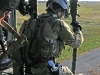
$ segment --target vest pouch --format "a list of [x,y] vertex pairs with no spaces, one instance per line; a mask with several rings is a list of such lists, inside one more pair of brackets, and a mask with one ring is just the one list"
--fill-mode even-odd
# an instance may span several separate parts
[[30,68],[32,75],[51,75],[51,74],[47,66],[49,65],[45,62],[40,62],[42,63],[39,63],[35,65],[34,65]]
[[49,42],[44,39],[41,43],[42,45],[41,54],[44,58],[48,58],[49,59],[52,55],[52,50],[50,45]]
[[35,59],[33,58],[38,58],[39,54],[40,56],[40,51],[36,50],[37,45],[37,41],[39,40],[34,39],[32,43],[30,48],[29,53],[30,58]]

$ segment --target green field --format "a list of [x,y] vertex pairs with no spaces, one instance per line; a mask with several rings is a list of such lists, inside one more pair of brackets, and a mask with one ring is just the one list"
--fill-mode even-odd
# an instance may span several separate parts
[[[84,54],[84,53],[89,51],[95,48],[96,48],[100,47],[100,2],[96,3],[80,3],[80,6],[82,6],[78,8],[78,12],[80,16],[81,17],[78,17],[79,22],[81,23],[83,35],[84,35],[84,41],[80,48],[78,50],[78,55]],[[63,60],[67,58],[68,59],[72,57],[72,48],[71,48],[68,46],[67,45],[64,51],[58,60]],[[29,17],[28,15],[24,17],[22,16],[18,13],[17,12],[18,26],[19,29],[23,21],[29,18]],[[45,4],[39,4],[38,7],[38,12],[39,14],[44,13],[45,13]],[[68,23],[70,26],[71,18],[67,19],[66,19],[63,18],[63,20],[65,20],[67,24]]]

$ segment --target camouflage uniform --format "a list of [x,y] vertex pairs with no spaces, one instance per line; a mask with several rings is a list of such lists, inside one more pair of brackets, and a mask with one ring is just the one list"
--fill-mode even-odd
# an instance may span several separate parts
[[[20,30],[20,34],[25,34],[25,35],[27,38],[29,43],[24,46],[26,47],[21,48],[21,49],[14,52],[13,53],[13,60],[14,64],[13,67],[14,71],[14,75],[20,75],[22,74],[18,71],[21,71],[20,68],[22,66],[23,62],[25,62],[27,67],[27,71],[30,72],[30,75],[45,75],[58,75],[59,73],[59,71],[53,72],[51,72],[50,67],[47,62],[49,61],[47,60],[55,60],[55,58],[59,57],[62,51],[65,46],[65,44],[70,46],[74,48],[77,48],[82,44],[83,40],[83,36],[81,32],[82,31],[72,32],[71,30],[67,24],[62,20],[58,18],[58,15],[54,14],[52,14],[48,12],[47,14],[43,14],[38,16],[36,23],[35,20],[31,18],[29,20],[25,21]],[[73,74],[66,66],[62,66],[62,75],[73,75]],[[36,31],[34,32],[34,27],[35,27]],[[55,61],[53,62],[58,66]],[[37,27],[36,28],[35,26],[37,25]],[[36,24],[36,25],[34,24],[35,22]],[[62,1],[64,0],[59,0]]]
[[[82,44],[83,40],[83,36],[81,32],[82,31],[72,32],[71,30],[67,24],[65,22],[58,18],[58,16],[56,12],[52,8],[52,3],[54,2],[50,2],[51,6],[50,4],[51,8],[50,8],[53,12],[52,14],[52,12],[45,14],[40,15],[37,20],[38,21],[34,21],[37,19],[34,19],[30,18],[30,19],[24,22],[20,30],[20,34],[24,34],[27,38],[28,40],[28,44],[27,44],[23,47],[14,51],[13,51],[12,55],[13,65],[13,75],[21,75],[23,65],[24,63],[27,69],[26,70],[28,74],[29,75],[47,75],[73,75],[73,74],[66,66],[62,66],[61,70],[59,70],[55,72],[51,72],[50,67],[47,62],[49,60],[53,60],[57,67],[58,65],[54,60],[60,55],[62,51],[66,44],[74,48],[77,48]],[[51,0],[49,1],[53,1],[59,4],[63,9],[67,9],[67,5],[66,0]],[[59,73],[59,71],[62,71],[62,74]],[[37,27],[36,25],[37,23]],[[63,3],[65,4],[62,4]]]

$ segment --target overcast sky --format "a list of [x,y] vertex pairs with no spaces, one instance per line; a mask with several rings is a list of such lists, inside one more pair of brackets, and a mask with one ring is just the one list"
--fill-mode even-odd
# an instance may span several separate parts
[[[100,1],[100,0],[77,0],[80,1]],[[44,0],[37,0],[40,1],[46,1]]]

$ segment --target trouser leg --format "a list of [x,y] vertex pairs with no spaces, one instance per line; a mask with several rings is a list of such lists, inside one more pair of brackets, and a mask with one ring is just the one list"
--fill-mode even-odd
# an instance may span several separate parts
[[22,63],[21,62],[13,61],[13,75],[24,75],[22,73],[24,72],[21,72],[23,68],[22,67]]
[[12,53],[12,57],[13,69],[13,75],[24,75],[20,73],[22,72],[21,71],[23,64],[23,60],[20,50],[17,50]]

